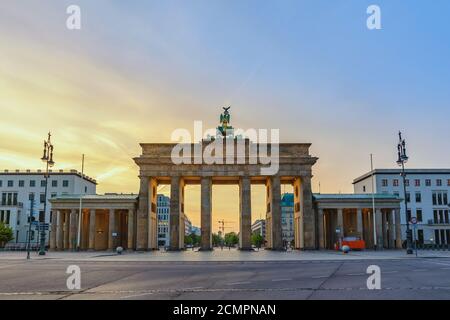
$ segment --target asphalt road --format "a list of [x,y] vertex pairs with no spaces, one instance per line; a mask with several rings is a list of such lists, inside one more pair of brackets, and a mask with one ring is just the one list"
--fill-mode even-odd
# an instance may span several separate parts
[[[0,261],[0,299],[189,299],[376,299],[450,299],[450,259],[437,258],[431,259],[348,261],[221,262],[75,262],[59,261],[50,259],[37,261]],[[66,270],[70,264],[79,265],[81,272],[81,290],[68,290],[66,284],[67,277]],[[368,290],[366,284],[368,276],[366,272],[368,265],[378,265],[381,269],[381,290]]]

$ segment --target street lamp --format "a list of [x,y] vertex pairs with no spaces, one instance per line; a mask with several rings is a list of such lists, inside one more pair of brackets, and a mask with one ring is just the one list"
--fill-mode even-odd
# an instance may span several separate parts
[[401,131],[399,134],[399,140],[397,148],[398,148],[398,157],[397,164],[402,167],[401,175],[403,179],[404,196],[405,206],[406,227],[407,247],[407,254],[413,254],[412,246],[412,232],[409,226],[408,212],[406,190],[406,181],[405,164],[408,160],[408,156],[406,154],[406,144],[405,139],[402,139]]
[[41,160],[46,163],[45,182],[44,210],[43,215],[40,215],[39,223],[40,231],[40,246],[39,255],[45,255],[45,242],[46,236],[45,227],[45,220],[47,201],[48,180],[49,174],[49,167],[52,167],[54,165],[53,156],[53,151],[54,147],[51,143],[51,134],[49,131],[47,141],[44,141],[44,145],[43,156]]

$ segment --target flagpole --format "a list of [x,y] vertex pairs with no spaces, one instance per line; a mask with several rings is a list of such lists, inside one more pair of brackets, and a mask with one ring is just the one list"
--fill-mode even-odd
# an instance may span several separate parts
[[[78,224],[77,243],[77,250],[81,249],[80,248],[81,232],[82,213],[82,206],[83,188],[83,184],[81,184],[80,188],[81,188],[80,192],[79,207]],[[85,156],[86,155],[82,154],[82,170],[81,172],[82,176],[82,180],[84,176],[84,160]]]
[[373,230],[374,246],[376,250],[377,248],[377,243],[376,224],[376,215],[375,208],[374,181],[373,156],[374,155],[370,154],[371,168],[371,173],[372,173],[371,177],[372,191],[372,198],[373,226]]

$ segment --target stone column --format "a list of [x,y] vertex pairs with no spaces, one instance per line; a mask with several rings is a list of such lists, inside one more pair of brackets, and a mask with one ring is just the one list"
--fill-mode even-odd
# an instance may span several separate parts
[[77,225],[78,227],[77,218],[77,213],[75,209],[72,209],[70,213],[70,223],[69,234],[70,232],[69,241],[69,247],[71,250],[75,250],[76,249],[77,231]]
[[318,238],[319,244],[318,242],[319,248],[319,249],[323,249],[325,248],[325,244],[324,233],[325,235],[324,228],[324,214],[323,209],[318,209],[318,234],[319,240]]
[[130,209],[128,211],[128,226],[127,245],[127,249],[131,251],[134,247],[133,243],[134,241],[134,210]]
[[383,248],[388,248],[388,232],[387,221],[388,221],[386,212],[383,210],[381,211],[382,217],[382,224],[383,242]]
[[316,249],[316,234],[315,236],[316,227],[315,223],[316,221],[313,208],[311,180],[311,176],[301,176],[301,210],[302,214],[303,226],[304,249]]
[[57,228],[56,232],[57,242],[57,250],[64,250],[64,225],[64,216],[63,212],[60,211],[62,210],[58,210],[57,213]]
[[392,210],[388,210],[386,214],[388,215],[388,225],[389,229],[388,233],[389,241],[388,240],[389,245],[389,249],[391,249],[395,248],[394,238],[395,240],[394,231],[394,221],[393,214]]
[[362,215],[362,209],[358,208],[356,214],[357,227],[357,231],[363,240],[364,240],[363,224]]
[[294,191],[294,240],[295,244],[294,245],[295,249],[304,249],[303,224],[303,220],[301,212],[301,194],[300,196],[301,188],[301,179],[302,178],[298,177],[294,179],[293,187]]
[[55,210],[51,210],[51,222],[50,241],[50,250],[56,250],[57,226],[57,214]]
[[200,250],[212,250],[212,188],[212,181],[211,177],[202,177],[201,180],[201,245]]
[[64,250],[68,250],[70,247],[69,242],[70,244],[70,212],[68,209],[64,214],[64,224],[63,228],[64,238]]
[[338,235],[339,239],[340,238],[344,237],[345,233],[344,232],[343,212],[343,209],[337,209],[337,227],[339,227],[341,231],[340,232]]
[[376,225],[377,249],[382,249],[383,247],[383,238],[382,217],[382,213],[380,209],[376,209],[375,215]]
[[96,211],[95,209],[91,209],[89,212],[89,235],[88,246],[88,250],[91,251],[95,250],[95,246],[96,226]]
[[395,211],[394,209],[395,219],[395,230],[396,244],[396,248],[398,249],[402,249],[402,245],[401,228],[401,224],[400,211],[401,210],[397,209]]
[[239,219],[240,223],[239,242],[239,246],[240,250],[252,250],[251,241],[251,182],[249,177],[245,176],[240,178],[239,190],[240,192],[240,214]]
[[[269,193],[268,206],[270,210],[268,214],[270,218],[269,223],[267,223],[271,225],[266,225],[266,235],[270,236],[269,248],[275,250],[279,250],[283,249],[282,236],[281,211],[281,193],[280,176],[272,176],[267,179]],[[268,235],[268,231],[270,234]]]
[[113,237],[113,233],[117,232],[116,231],[115,212],[115,210],[113,209],[109,209],[109,215],[108,213],[109,219],[108,238],[108,249],[110,250],[114,250],[115,248],[115,237]]
[[136,250],[140,251],[147,250],[148,246],[148,226],[149,204],[149,177],[144,176],[140,176],[140,188],[138,202],[138,207],[136,223]]
[[171,179],[171,188],[170,211],[170,229],[169,227],[170,235],[170,250],[176,251],[180,249],[182,245],[180,237],[180,222],[182,221],[181,216],[182,212],[181,207],[181,201],[180,201],[182,194],[182,186],[183,180],[178,176],[172,176]]
[[158,249],[158,231],[157,208],[157,181],[153,178],[149,178],[149,189],[148,196],[149,202],[148,225],[148,250],[154,250]]

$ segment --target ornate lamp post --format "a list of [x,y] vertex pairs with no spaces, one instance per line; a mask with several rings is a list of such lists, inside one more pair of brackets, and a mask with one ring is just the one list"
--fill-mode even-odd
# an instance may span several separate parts
[[44,226],[45,226],[45,220],[47,201],[48,180],[49,174],[49,167],[52,167],[54,165],[53,156],[53,151],[54,147],[51,143],[51,134],[49,131],[47,141],[44,141],[44,145],[43,156],[41,160],[46,163],[45,182],[45,191],[44,210],[44,214],[40,216],[39,222],[41,230],[40,231],[40,246],[39,255],[45,255],[45,244],[46,234]]
[[412,232],[409,226],[410,221],[409,220],[408,214],[406,185],[406,181],[405,164],[408,160],[408,156],[406,154],[406,143],[402,136],[400,131],[399,133],[399,140],[397,148],[398,148],[398,157],[397,164],[402,167],[401,175],[403,179],[404,196],[405,206],[406,229],[407,245],[407,254],[413,254],[412,246]]

